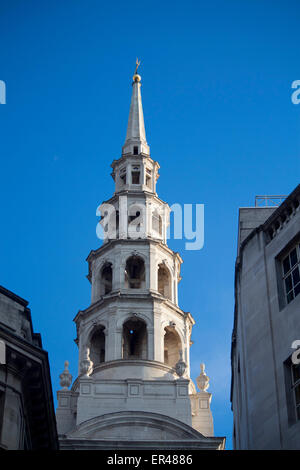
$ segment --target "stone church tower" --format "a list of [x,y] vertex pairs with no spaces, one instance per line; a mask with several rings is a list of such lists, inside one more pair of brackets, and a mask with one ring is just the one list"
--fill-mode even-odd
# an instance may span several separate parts
[[141,78],[136,71],[133,80],[131,101],[127,132],[121,158],[112,162],[112,176],[115,183],[115,191],[112,197],[100,206],[104,238],[102,246],[88,255],[89,272],[88,276],[92,289],[90,306],[76,315],[77,343],[79,350],[78,377],[69,390],[72,381],[66,361],[64,372],[60,375],[62,388],[58,393],[57,423],[61,449],[160,449],[224,449],[224,438],[213,437],[213,423],[210,408],[211,394],[206,391],[209,379],[205,374],[203,364],[197,381],[199,389],[198,393],[190,377],[190,349],[192,328],[195,323],[190,313],[182,311],[178,305],[178,284],[180,277],[181,257],[167,246],[167,227],[169,223],[169,206],[159,198],[156,192],[159,164],[150,157],[150,150],[146,140],[141,95]]

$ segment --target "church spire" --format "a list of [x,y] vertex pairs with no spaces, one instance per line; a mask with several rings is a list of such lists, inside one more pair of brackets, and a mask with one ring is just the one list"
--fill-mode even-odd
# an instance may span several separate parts
[[149,146],[147,145],[145,129],[143,111],[141,93],[141,76],[136,72],[140,64],[137,58],[135,72],[133,77],[132,90],[132,95],[129,115],[127,131],[126,137],[124,145],[122,149],[122,154],[139,154],[143,153],[149,156],[150,152]]

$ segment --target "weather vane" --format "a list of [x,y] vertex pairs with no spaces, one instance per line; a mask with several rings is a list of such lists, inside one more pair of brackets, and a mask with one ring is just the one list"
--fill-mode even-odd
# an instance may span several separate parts
[[135,74],[137,74],[137,70],[140,64],[140,62],[137,57],[136,62]]

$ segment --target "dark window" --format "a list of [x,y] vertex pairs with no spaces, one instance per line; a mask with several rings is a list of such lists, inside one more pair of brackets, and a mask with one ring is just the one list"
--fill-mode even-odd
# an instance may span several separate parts
[[126,321],[123,326],[123,349],[122,353],[123,359],[147,359],[147,328],[145,322],[137,318],[133,318]]
[[135,227],[136,227],[136,232],[140,232],[141,228],[141,221],[139,218],[141,214],[140,211],[136,211],[136,213],[128,216],[128,221],[129,229]]
[[93,363],[94,367],[105,361],[105,340],[104,327],[102,326],[96,330],[93,334],[90,341],[90,358]]
[[282,262],[282,267],[284,288],[286,303],[290,303],[300,292],[300,246],[297,242],[297,245],[291,250],[287,256],[285,256]]
[[101,295],[104,295],[109,293],[112,289],[112,267],[110,263],[104,266],[101,272]]
[[[295,363],[295,360],[293,360],[293,354],[284,363],[284,371],[286,394],[286,401],[287,409],[288,421],[289,427],[300,421],[300,364]],[[300,350],[296,350],[296,358],[300,357]]]
[[120,179],[123,184],[126,184],[126,168],[125,168],[121,170],[120,171]]
[[140,168],[138,167],[133,167],[132,174],[132,184],[140,184]]
[[293,364],[292,367],[292,387],[294,399],[295,411],[296,419],[300,421],[300,364]]
[[134,146],[134,153],[133,151],[134,155],[138,155],[138,147],[136,146]]
[[145,283],[145,265],[143,259],[137,256],[132,256],[126,261],[125,274],[125,287],[127,288],[138,289],[144,287]]

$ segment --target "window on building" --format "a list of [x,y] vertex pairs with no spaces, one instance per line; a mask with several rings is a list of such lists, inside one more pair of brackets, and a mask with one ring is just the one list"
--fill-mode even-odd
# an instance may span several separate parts
[[2,431],[3,421],[4,413],[5,395],[4,390],[1,390],[0,388],[0,444],[2,441]]
[[140,184],[140,167],[138,166],[136,166],[132,168],[132,184]]
[[124,168],[120,170],[120,177],[121,183],[125,185],[126,183],[126,168]]
[[150,189],[152,189],[152,181],[151,170],[147,169],[146,170],[146,182],[145,182],[147,187]]
[[141,288],[145,286],[145,265],[143,259],[138,256],[132,256],[126,261],[125,274],[125,287],[128,288],[135,288],[133,289]]
[[162,263],[158,268],[158,290],[160,294],[167,298],[171,300],[171,276],[169,271]]
[[294,402],[295,411],[295,415],[297,420],[300,420],[300,364],[292,364],[292,369],[291,373],[292,381],[292,390]]
[[112,267],[111,263],[108,263],[102,268],[101,273],[101,281],[100,279],[101,285],[101,295],[104,295],[112,291]]
[[158,214],[159,213],[155,210],[152,215],[152,230],[153,230],[158,234],[161,236],[162,236],[162,217]]
[[134,214],[128,215],[128,233],[131,237],[135,232],[140,232],[141,230],[141,225],[143,217],[141,217],[141,212],[135,209],[137,208],[133,206],[132,205],[128,211]]
[[145,322],[137,318],[131,318],[124,323],[123,328],[123,332],[122,355],[123,359],[147,359],[147,328]]
[[105,361],[105,341],[104,326],[100,326],[94,332],[91,337],[90,344],[90,359],[93,363],[93,367],[94,367]]
[[134,150],[133,154],[136,155],[138,155],[138,146],[134,146],[133,150]]
[[284,258],[282,262],[282,268],[284,288],[286,303],[290,303],[300,292],[300,245],[298,242],[289,253]]
[[174,327],[165,327],[164,344],[164,362],[171,367],[175,367],[180,358],[181,341],[179,336]]
[[119,210],[116,210],[116,235],[118,238],[119,234]]

